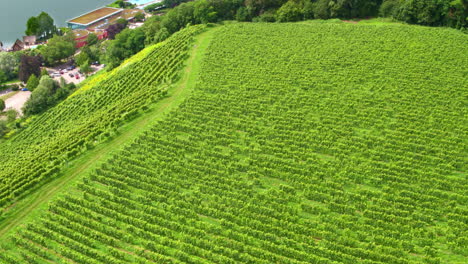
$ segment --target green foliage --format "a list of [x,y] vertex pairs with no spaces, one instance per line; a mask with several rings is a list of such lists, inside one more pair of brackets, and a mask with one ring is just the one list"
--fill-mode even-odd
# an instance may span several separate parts
[[[261,14],[261,15],[252,19],[253,22],[275,22],[277,19],[277,14],[275,12],[271,11],[268,11]],[[285,22],[284,20],[283,22]]]
[[279,22],[293,22],[298,21],[303,19],[303,14],[300,5],[295,2],[291,0],[281,6],[276,13],[276,20]]
[[125,19],[125,18],[121,18],[116,21],[117,25],[118,24],[124,25],[125,28],[128,24],[128,20]]
[[30,17],[27,22],[25,34],[28,36],[35,35],[37,35],[39,31],[39,22],[37,17]]
[[35,74],[32,74],[29,78],[27,82],[27,86],[25,86],[29,89],[27,90],[34,91],[35,89],[39,84],[39,80]]
[[252,17],[250,10],[247,8],[242,6],[242,7],[239,8],[236,13],[236,20],[242,22],[251,21]]
[[[4,120],[0,120],[0,137],[3,137],[7,132],[8,134],[9,128],[8,130],[7,122]],[[1,102],[1,98],[0,100]]]
[[4,110],[6,105],[5,104],[4,100],[0,99],[0,112]]
[[39,186],[58,175],[59,171],[66,165],[66,161],[75,157],[89,146],[102,142],[126,120],[134,116],[145,107],[160,99],[165,93],[165,89],[177,79],[178,72],[185,62],[186,55],[194,34],[201,31],[204,27],[193,27],[174,35],[163,44],[157,47],[151,47],[141,53],[124,67],[117,69],[110,73],[104,73],[93,78],[89,78],[80,89],[64,100],[63,100],[75,86],[69,84],[62,88],[46,76],[41,78],[39,86],[34,90],[30,100],[26,104],[25,114],[42,113],[33,118],[28,124],[5,141],[0,143],[0,155],[2,159],[2,168],[0,172],[0,206],[3,208],[34,187]]
[[10,79],[17,78],[17,74],[19,63],[18,57],[14,53],[4,52],[0,52],[0,71],[3,71],[6,75],[8,79]]
[[80,52],[75,58],[75,63],[78,65],[83,65],[85,62],[90,60],[89,56],[87,52]]
[[145,47],[145,34],[142,28],[138,28],[133,30],[126,29],[116,35],[115,39],[109,44],[105,53],[106,57],[106,61],[108,65],[112,68],[117,66],[125,59],[130,57]]
[[42,68],[40,72],[40,77],[44,76],[48,76],[49,74],[46,68]]
[[138,12],[134,17],[134,18],[136,21],[141,22],[145,20],[145,14],[142,12]]
[[41,57],[37,56],[33,56],[23,55],[22,54],[20,62],[18,75],[19,79],[23,82],[27,82],[31,74],[36,74],[34,75],[39,76],[41,72]]
[[92,72],[92,69],[91,69],[89,60],[84,61],[82,64],[78,64],[80,65],[80,71],[87,74],[88,73]]
[[53,80],[48,76],[43,76],[37,86],[33,91],[30,98],[26,103],[23,110],[25,115],[31,115],[41,113],[47,109],[51,106],[55,104],[55,100],[54,95],[59,88],[60,90],[58,83]]
[[398,13],[400,5],[400,0],[385,0],[382,4],[379,9],[379,16],[384,17],[396,17]]
[[122,0],[118,0],[113,3],[108,5],[110,7],[121,8],[130,9],[128,8],[133,8],[134,6],[134,5],[128,2],[126,2]]
[[167,28],[163,27],[164,28],[161,28],[155,36],[154,39],[155,43],[160,42],[161,42],[167,39],[170,35],[169,30],[168,32]]
[[[95,169],[78,184],[76,195],[64,195],[55,200],[40,220],[21,229],[5,250],[5,256],[14,256],[12,263],[27,262],[32,254],[58,262],[71,261],[79,263],[401,263],[464,263],[467,238],[466,129],[466,100],[465,69],[454,66],[468,64],[466,36],[454,30],[398,25],[377,26],[322,23],[290,24],[234,23],[217,28],[202,61],[194,90],[178,109],[146,131]],[[14,168],[34,179],[25,163],[10,165],[12,155],[8,152],[20,142],[49,142],[40,153],[18,153],[35,161],[36,171],[68,157],[56,149],[65,149],[72,157],[84,149],[110,125],[135,107],[136,99],[129,100],[122,94],[142,92],[155,83],[162,83],[159,72],[176,62],[182,64],[180,49],[189,47],[189,42],[181,40],[186,30],[176,34],[159,48],[150,52],[133,68],[131,64],[77,99],[72,97],[23,132],[37,141],[17,136],[11,144],[0,145],[0,156],[4,157],[5,179],[21,180]],[[59,118],[66,121],[50,129],[56,113],[66,113]],[[33,126],[49,136],[31,133]],[[180,45],[163,48],[176,40]],[[56,141],[60,136],[67,138],[61,144]],[[15,157],[22,163],[25,157]]]
[[7,81],[8,79],[8,77],[6,73],[2,70],[0,70],[0,85]]
[[64,59],[68,58],[74,54],[76,50],[76,43],[73,34],[68,34],[70,35],[60,36],[56,35],[48,41],[48,44],[40,51],[43,56],[45,61],[50,65],[57,63]]
[[[5,115],[7,118],[7,123],[11,123],[17,118],[18,114],[18,112],[14,109],[8,109],[5,114]],[[0,104],[0,110],[1,108],[1,102]]]
[[54,21],[50,16],[50,15],[44,12],[41,12],[37,17],[33,17],[29,18],[27,22],[25,34],[29,36],[31,35],[35,35],[42,39],[47,39],[51,37],[55,34],[57,33],[57,29],[55,25],[54,26]]
[[93,33],[90,33],[87,37],[86,41],[88,46],[94,45],[98,43],[99,40],[97,35]]

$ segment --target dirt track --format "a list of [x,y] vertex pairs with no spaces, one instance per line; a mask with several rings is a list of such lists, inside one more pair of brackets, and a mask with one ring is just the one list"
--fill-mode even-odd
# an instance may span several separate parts
[[12,108],[18,111],[19,114],[22,115],[22,113],[21,109],[24,105],[31,95],[31,92],[29,91],[21,91],[19,92],[10,98],[9,98],[6,100],[5,101],[6,106],[5,110],[11,109]]

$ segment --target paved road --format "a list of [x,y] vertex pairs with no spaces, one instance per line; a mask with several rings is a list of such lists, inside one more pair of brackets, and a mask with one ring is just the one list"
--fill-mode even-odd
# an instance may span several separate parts
[[29,91],[19,91],[18,93],[4,101],[6,106],[5,110],[11,109],[15,109],[21,116],[22,114],[22,108],[26,102],[30,97],[31,96],[31,92]]

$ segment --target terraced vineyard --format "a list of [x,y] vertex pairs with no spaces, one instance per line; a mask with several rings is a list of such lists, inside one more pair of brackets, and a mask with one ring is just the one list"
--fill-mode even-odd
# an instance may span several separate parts
[[146,108],[153,102],[164,96],[168,86],[172,84],[176,77],[187,56],[187,51],[193,35],[204,27],[199,26],[181,32],[162,45],[146,49],[124,65],[110,73],[94,79],[61,104],[31,121],[26,128],[12,138],[0,144],[0,155],[2,159],[0,174],[0,206],[5,207],[32,188],[39,186],[56,176],[67,162],[112,135],[123,122],[130,119]]
[[5,263],[316,263],[463,263],[467,257],[467,209],[466,152],[467,146],[466,69],[460,66],[468,65],[467,36],[453,30],[397,25],[304,24],[233,24],[217,28],[204,59],[195,91],[180,108],[109,160],[79,184],[77,195],[65,195],[53,203],[42,219],[30,224],[4,244],[0,258]]

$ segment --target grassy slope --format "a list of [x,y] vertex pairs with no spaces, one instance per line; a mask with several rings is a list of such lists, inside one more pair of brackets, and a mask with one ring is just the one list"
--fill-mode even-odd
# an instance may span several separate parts
[[14,209],[7,213],[6,218],[0,225],[0,240],[4,239],[8,234],[13,234],[16,229],[27,222],[36,219],[46,209],[49,202],[63,192],[69,193],[73,191],[73,186],[81,179],[100,164],[100,161],[104,160],[114,152],[122,148],[126,142],[130,142],[138,136],[141,131],[146,129],[153,124],[167,115],[171,111],[178,107],[190,93],[194,86],[195,82],[195,77],[199,71],[201,58],[208,45],[214,30],[210,30],[199,35],[192,51],[183,75],[182,79],[168,90],[168,97],[155,104],[148,113],[128,123],[119,129],[118,136],[88,152],[76,160],[70,163],[67,169],[63,172],[61,176],[41,188],[26,198],[15,204]]

